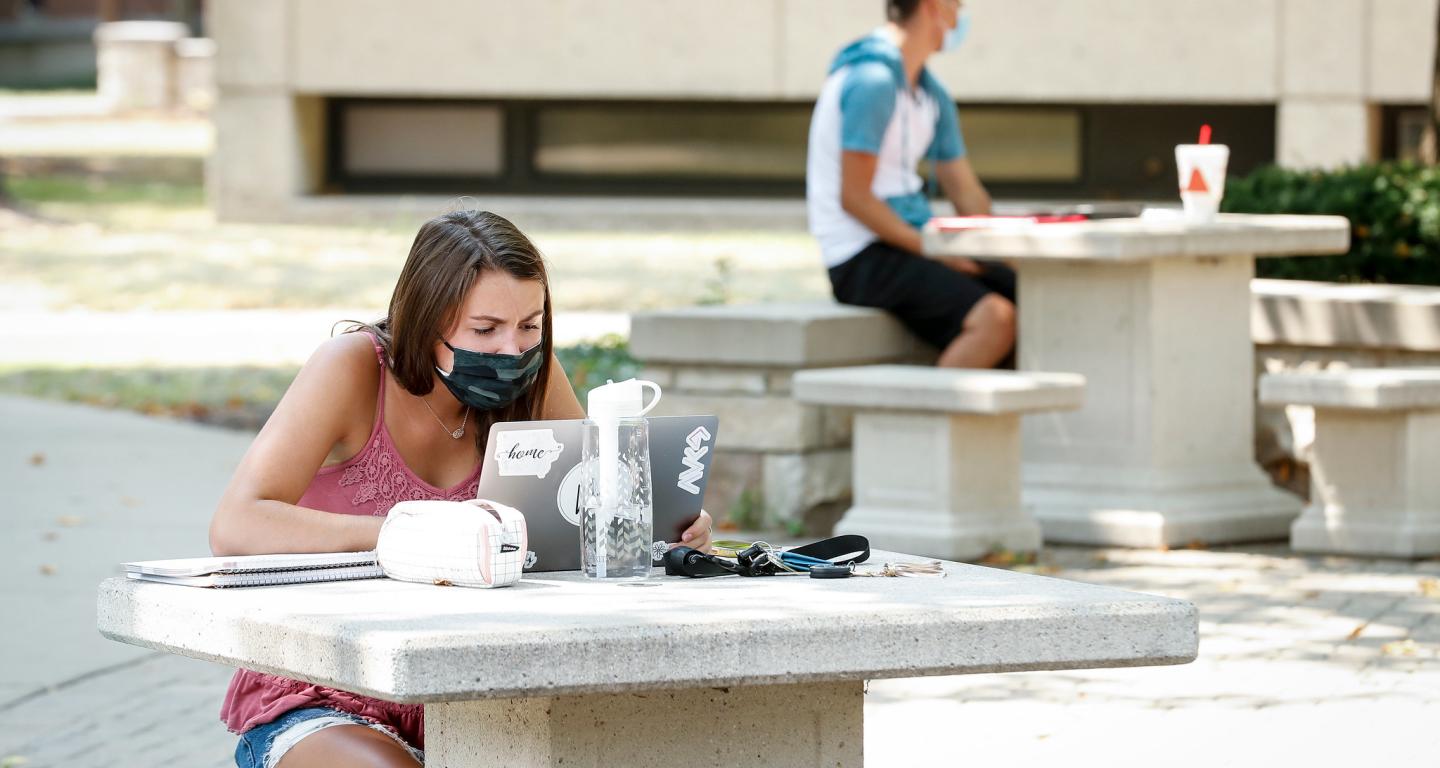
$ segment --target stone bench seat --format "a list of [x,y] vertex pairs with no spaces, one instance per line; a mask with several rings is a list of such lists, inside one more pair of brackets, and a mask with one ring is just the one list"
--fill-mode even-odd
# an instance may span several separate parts
[[1414,558],[1440,554],[1440,472],[1436,472],[1436,458],[1440,456],[1440,368],[1388,368],[1266,374],[1260,381],[1260,402],[1267,405],[1301,405],[1315,408],[1315,435],[1311,455],[1311,503],[1291,527],[1291,545],[1298,551]]
[[836,527],[836,532],[864,534],[877,546],[954,560],[973,560],[993,551],[1032,552],[1040,549],[1040,527],[1020,503],[1020,419],[1022,414],[1077,409],[1083,404],[1085,379],[1078,374],[944,369],[920,366],[880,365],[797,372],[793,380],[794,397],[802,403],[854,409],[853,466],[854,503]]
[[630,350],[644,365],[641,376],[659,383],[666,391],[654,415],[713,414],[719,418],[722,429],[704,500],[707,509],[743,527],[795,528],[798,524],[815,536],[828,533],[851,498],[850,422],[846,413],[796,402],[790,393],[793,374],[809,369],[889,363],[923,363],[934,359],[936,353],[911,336],[896,319],[881,311],[826,302],[792,302],[690,307],[643,312],[631,317]]

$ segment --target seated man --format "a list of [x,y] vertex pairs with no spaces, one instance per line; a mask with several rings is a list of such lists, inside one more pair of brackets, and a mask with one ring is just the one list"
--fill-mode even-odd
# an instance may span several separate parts
[[941,350],[939,366],[991,368],[1010,356],[1015,340],[1015,274],[1005,265],[961,258],[935,259],[923,257],[920,229],[931,216],[924,182],[915,170],[922,159],[929,161],[947,198],[960,214],[989,214],[992,201],[967,160],[954,101],[923,65],[932,54],[957,47],[969,23],[957,0],[886,0],[888,24],[844,48],[834,61],[815,108],[809,133],[807,195],[810,230],[818,238],[836,299],[842,303],[881,308],[893,313],[916,335]]

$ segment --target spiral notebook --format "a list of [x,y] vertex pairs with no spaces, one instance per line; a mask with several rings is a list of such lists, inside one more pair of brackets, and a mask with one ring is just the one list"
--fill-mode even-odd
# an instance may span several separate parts
[[386,575],[379,565],[374,551],[360,552],[263,555],[165,560],[123,563],[128,579],[189,586],[217,588],[293,584],[361,579],[382,578]]

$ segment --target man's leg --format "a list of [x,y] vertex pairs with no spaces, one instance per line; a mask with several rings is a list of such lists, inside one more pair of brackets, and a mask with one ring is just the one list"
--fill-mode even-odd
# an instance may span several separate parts
[[870,245],[849,261],[829,270],[835,297],[843,303],[879,308],[893,313],[910,331],[942,352],[938,365],[951,367],[990,368],[1006,359],[1014,347],[1016,318],[1014,303],[991,286],[983,277],[963,273],[939,262],[877,242]]
[[997,293],[988,293],[973,306],[965,316],[961,332],[943,350],[937,362],[939,367],[966,368],[992,368],[1006,358],[1014,347],[1016,335],[1016,310],[1014,304]]

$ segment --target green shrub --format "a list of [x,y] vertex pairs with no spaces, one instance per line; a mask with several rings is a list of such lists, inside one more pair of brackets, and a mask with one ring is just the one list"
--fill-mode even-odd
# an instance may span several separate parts
[[586,399],[590,390],[606,383],[607,379],[619,381],[638,376],[641,365],[629,353],[628,340],[614,333],[591,342],[585,342],[566,347],[555,347],[555,354],[568,375],[582,407],[586,407]]
[[1275,167],[1263,167],[1248,176],[1227,181],[1223,210],[1240,213],[1329,214],[1345,216],[1353,226],[1350,252],[1338,256],[1257,259],[1257,275],[1261,277],[1323,281],[1397,283],[1440,285],[1440,168],[1419,166],[1412,163],[1385,163],[1326,172],[1288,170]]

